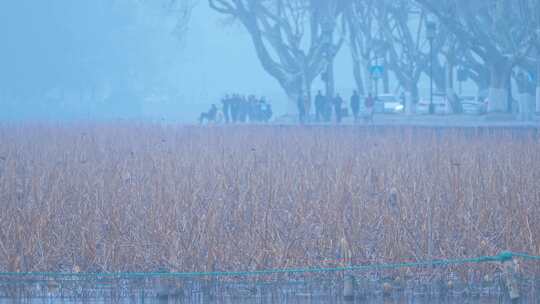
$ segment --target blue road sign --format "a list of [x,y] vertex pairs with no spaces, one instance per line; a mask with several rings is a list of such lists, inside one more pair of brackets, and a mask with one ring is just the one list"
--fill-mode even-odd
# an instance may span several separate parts
[[371,66],[370,71],[373,78],[377,79],[382,77],[384,72],[384,67],[380,65],[373,65],[375,66]]
[[528,78],[530,82],[536,82],[537,77],[535,73],[531,72],[528,72],[530,73],[526,73],[528,74]]

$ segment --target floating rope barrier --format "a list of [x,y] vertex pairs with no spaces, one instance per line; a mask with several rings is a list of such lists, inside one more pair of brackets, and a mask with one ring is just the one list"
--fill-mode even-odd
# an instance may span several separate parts
[[260,276],[276,274],[288,274],[317,273],[355,271],[364,271],[383,270],[404,268],[437,267],[475,263],[498,262],[511,261],[514,257],[529,260],[540,260],[540,256],[531,255],[523,253],[505,252],[501,252],[500,254],[492,256],[483,256],[470,258],[454,259],[443,259],[413,262],[391,263],[363,265],[327,268],[300,268],[274,269],[247,271],[223,271],[201,272],[105,272],[101,273],[87,272],[0,272],[0,276],[9,277],[34,276],[47,277],[71,277],[86,278],[90,277],[137,278],[168,277],[183,278],[210,277],[221,277],[226,276],[233,277]]

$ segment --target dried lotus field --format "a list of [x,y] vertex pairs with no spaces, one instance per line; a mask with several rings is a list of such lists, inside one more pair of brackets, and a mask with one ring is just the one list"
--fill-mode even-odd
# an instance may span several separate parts
[[[505,250],[540,255],[540,138],[535,129],[446,129],[403,127],[327,127],[259,126],[215,127],[169,126],[129,123],[108,124],[40,125],[3,125],[0,129],[0,272],[61,272],[240,271],[426,260],[430,258],[439,259],[495,255]],[[491,266],[476,265],[473,271],[491,273]],[[522,267],[521,271],[539,274],[537,267]]]

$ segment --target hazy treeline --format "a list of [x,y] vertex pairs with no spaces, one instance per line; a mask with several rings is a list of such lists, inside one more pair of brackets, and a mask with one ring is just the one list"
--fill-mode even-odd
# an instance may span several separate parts
[[[391,1],[369,0],[282,0],[266,1],[244,0],[208,0],[210,6],[217,12],[236,18],[250,34],[259,59],[265,70],[277,80],[292,101],[302,92],[310,94],[314,80],[321,75],[326,82],[327,95],[334,95],[333,60],[348,42],[352,60],[351,69],[354,74],[359,92],[365,94],[373,90],[372,65],[383,65],[386,69],[381,76],[385,93],[391,91],[390,78],[396,78],[399,87],[408,94],[408,103],[415,103],[419,97],[419,83],[422,76],[430,76],[431,56],[430,39],[433,47],[433,78],[437,90],[454,98],[454,81],[458,72],[460,80],[471,80],[477,85],[479,92],[490,100],[489,110],[493,112],[510,111],[509,90],[513,81],[518,89],[520,111],[529,111],[528,106],[533,103],[535,89],[540,92],[540,81],[537,76],[540,64],[540,2],[532,0],[483,0],[475,1],[453,0],[396,0]],[[428,25],[435,26],[433,36],[428,35]]]
[[[174,88],[172,73],[180,69],[177,58],[187,17],[182,3],[176,3],[166,0],[153,1],[141,0],[103,0],[81,1],[60,0],[42,1],[18,0],[0,2],[0,34],[3,39],[3,46],[0,50],[0,102],[2,106],[0,118],[20,117],[33,113],[43,116],[42,110],[47,110],[54,119],[66,116],[79,117],[89,115],[114,115],[121,111],[125,116],[139,115],[142,99],[158,91]],[[178,92],[168,92],[173,95]]]
[[[357,90],[364,95],[374,90],[373,66],[385,67],[378,76],[384,92],[404,91],[409,105],[419,101],[421,83],[433,75],[435,90],[456,99],[455,80],[475,82],[480,96],[489,99],[489,112],[510,111],[514,98],[520,111],[533,112],[536,93],[536,112],[540,109],[540,2],[533,0],[395,0],[391,1],[369,0],[166,0],[101,0],[82,2],[59,0],[40,2],[23,0],[19,1],[3,1],[0,5],[0,30],[5,44],[0,51],[0,101],[4,107],[1,116],[11,115],[24,104],[33,107],[65,111],[67,115],[99,112],[100,106],[108,102],[107,111],[132,111],[127,116],[141,113],[140,106],[165,96],[174,103],[182,93],[177,79],[182,70],[179,52],[192,9],[195,5],[207,6],[228,20],[234,20],[248,33],[262,68],[277,81],[290,100],[295,101],[300,94],[312,95],[314,81],[320,78],[326,82],[326,95],[333,96],[341,75],[334,75],[334,60],[340,52],[350,52],[350,71],[354,76]],[[428,36],[427,25],[435,25],[434,34]]]

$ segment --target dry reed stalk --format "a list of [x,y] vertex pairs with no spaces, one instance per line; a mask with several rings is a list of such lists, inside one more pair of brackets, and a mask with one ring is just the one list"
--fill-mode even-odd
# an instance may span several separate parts
[[[504,249],[538,254],[540,239],[540,142],[527,130],[495,130],[478,134],[469,129],[386,128],[370,129],[349,128],[243,127],[220,128],[162,127],[151,125],[110,124],[77,126],[3,126],[0,132],[0,224],[0,271],[56,271],[76,269],[83,271],[148,271],[164,269],[175,271],[238,270],[327,265],[322,261],[335,257],[341,239],[345,237],[355,262],[407,261],[426,258],[428,242],[427,203],[432,203],[433,215],[434,258],[453,258],[495,254]],[[492,271],[492,266],[481,266],[480,271]]]

